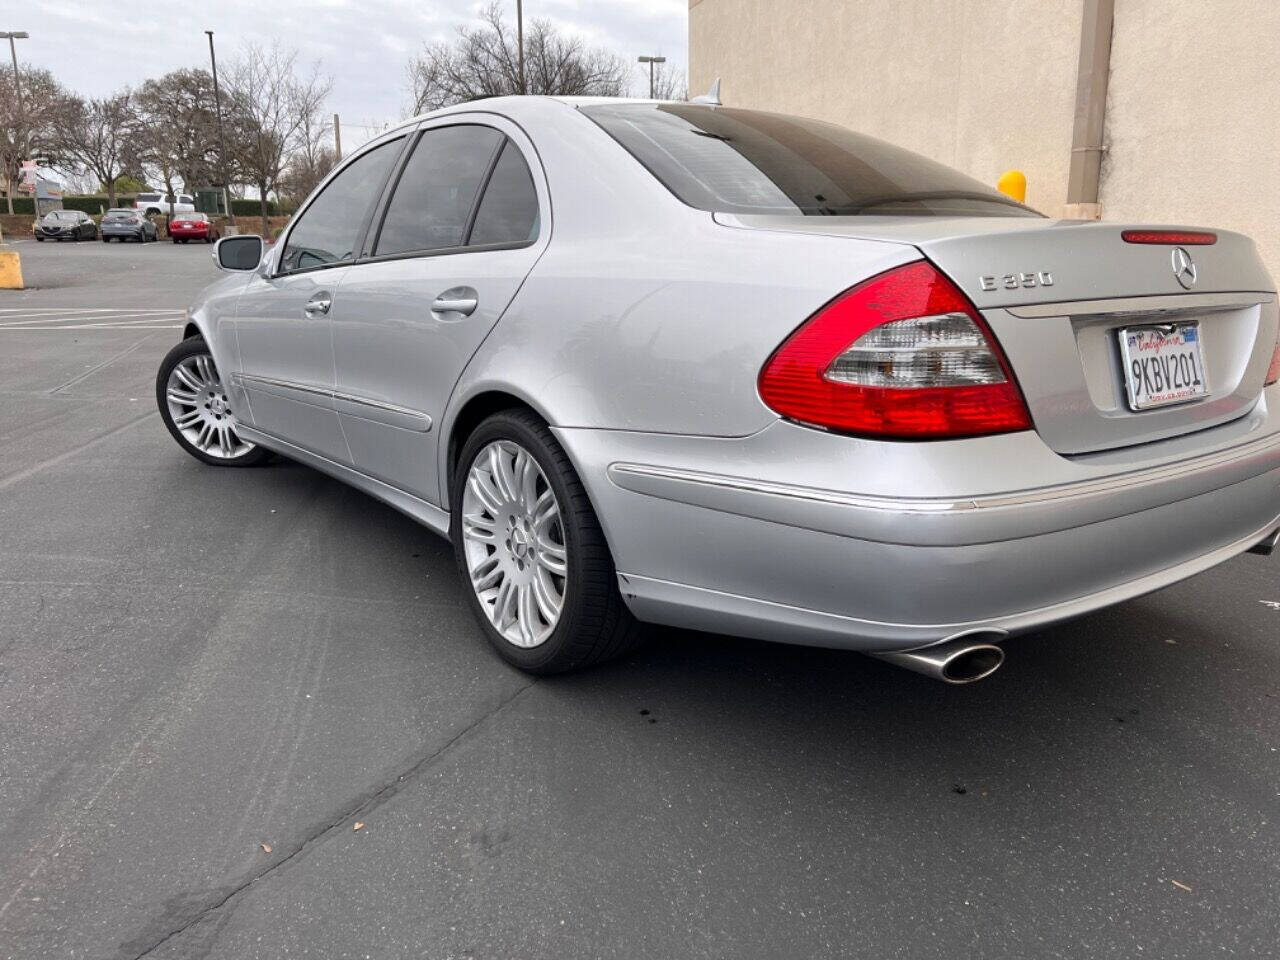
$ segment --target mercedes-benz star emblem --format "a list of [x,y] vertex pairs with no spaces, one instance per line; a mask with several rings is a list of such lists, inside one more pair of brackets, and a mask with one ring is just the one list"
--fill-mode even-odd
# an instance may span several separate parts
[[1184,247],[1175,247],[1172,252],[1172,266],[1175,277],[1181,286],[1185,289],[1190,289],[1196,284],[1198,277],[1197,268],[1190,255]]

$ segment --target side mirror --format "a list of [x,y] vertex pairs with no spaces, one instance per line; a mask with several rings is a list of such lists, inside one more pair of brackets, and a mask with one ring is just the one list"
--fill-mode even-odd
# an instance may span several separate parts
[[254,271],[262,260],[264,246],[262,238],[256,235],[236,235],[218,239],[213,252],[213,258],[220,269],[228,271]]

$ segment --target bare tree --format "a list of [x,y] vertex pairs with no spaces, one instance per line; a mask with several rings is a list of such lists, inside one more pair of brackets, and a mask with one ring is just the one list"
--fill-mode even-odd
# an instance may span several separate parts
[[[654,64],[653,81],[653,98],[659,100],[683,101],[688,99],[688,85],[683,71],[669,68],[667,63]],[[644,91],[638,96],[649,97],[649,72],[647,66],[638,65],[643,75],[638,89]]]
[[143,83],[135,95],[137,119],[135,149],[136,163],[155,172],[163,183],[169,195],[173,195],[179,180],[189,193],[198,186],[215,182],[218,165],[217,129],[212,78],[208,71],[180,69]]
[[264,235],[267,231],[268,194],[277,189],[298,142],[304,119],[322,106],[331,89],[331,81],[321,75],[317,66],[307,78],[299,78],[295,70],[297,53],[273,43],[269,49],[250,43],[229,72],[230,99],[234,110],[243,116],[246,128],[236,151],[242,178],[257,187],[260,199]]
[[324,95],[329,91],[323,87],[300,99],[298,106],[300,123],[296,138],[296,143],[287,166],[282,175],[278,191],[283,196],[287,196],[295,205],[306,198],[338,161],[336,152],[332,145],[333,128],[330,116],[324,109]]
[[59,114],[57,140],[65,160],[85,168],[106,185],[109,205],[116,206],[115,180],[125,167],[127,147],[130,141],[135,120],[131,93],[127,90],[110,97],[85,101],[75,99],[71,107]]
[[57,130],[63,125],[63,116],[73,108],[73,101],[48,70],[21,68],[20,73],[24,109],[19,109],[12,71],[0,69],[0,180],[5,186],[9,213],[13,213],[13,194],[23,160],[40,160],[50,166],[61,162]]
[[[457,40],[425,45],[420,55],[410,61],[408,71],[415,113],[476,99],[520,93],[519,48],[514,29],[506,22],[500,5],[494,1],[480,13],[480,27],[459,27]],[[524,53],[527,94],[621,96],[627,86],[628,70],[625,60],[605,50],[587,47],[580,38],[563,35],[549,21],[538,19],[526,26]]]

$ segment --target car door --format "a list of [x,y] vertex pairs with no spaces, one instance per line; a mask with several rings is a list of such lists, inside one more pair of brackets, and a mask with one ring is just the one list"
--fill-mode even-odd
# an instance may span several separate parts
[[362,471],[431,503],[441,504],[437,464],[439,422],[461,372],[505,310],[549,240],[550,207],[544,178],[531,143],[517,126],[492,115],[458,115],[425,124],[398,171],[378,221],[366,241],[367,257],[351,268],[334,303],[332,318],[336,368],[335,405],[356,466]]
[[378,144],[351,159],[300,212],[280,245],[248,282],[238,304],[235,320],[240,363],[232,381],[246,391],[252,427],[331,460],[350,464],[350,456],[335,413],[332,391],[334,366],[329,314],[332,301],[360,246],[371,215],[405,140],[404,135]]

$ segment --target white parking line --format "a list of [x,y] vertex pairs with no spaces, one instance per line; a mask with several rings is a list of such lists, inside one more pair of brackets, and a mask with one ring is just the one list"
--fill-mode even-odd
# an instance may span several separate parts
[[0,308],[0,331],[119,329],[164,329],[180,327],[184,316],[182,311],[171,308],[79,308],[34,307],[30,308]]
[[18,319],[7,317],[0,319],[0,328],[28,324],[32,325],[51,324],[67,321],[112,321],[143,318],[148,319],[179,319],[182,314],[169,311],[161,313],[151,312],[125,312],[114,314],[105,314],[76,311],[67,315],[35,316]]

